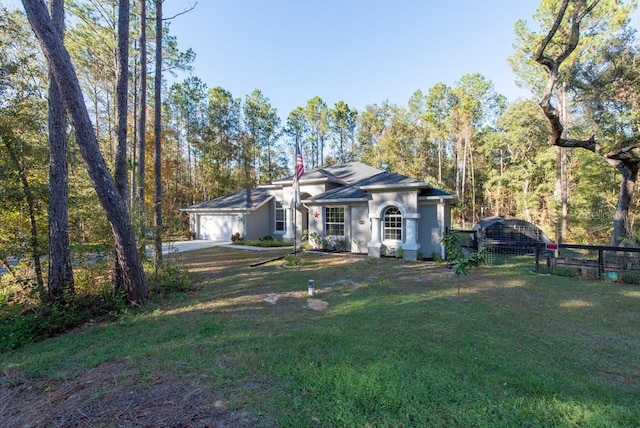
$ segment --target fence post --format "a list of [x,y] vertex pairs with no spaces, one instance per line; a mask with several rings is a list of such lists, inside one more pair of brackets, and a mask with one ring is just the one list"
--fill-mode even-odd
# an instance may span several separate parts
[[604,266],[603,249],[600,248],[598,251],[598,279],[601,280],[603,279],[602,275],[604,271]]
[[539,274],[539,266],[541,250],[542,243],[538,243],[535,248],[536,248],[535,253],[535,269],[537,274]]

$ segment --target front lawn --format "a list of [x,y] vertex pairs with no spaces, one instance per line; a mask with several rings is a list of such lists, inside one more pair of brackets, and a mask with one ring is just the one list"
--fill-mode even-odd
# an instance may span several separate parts
[[[299,253],[303,265],[284,268],[282,259],[252,268],[248,265],[289,252],[284,249],[265,253],[240,249],[216,248],[173,255],[189,270],[197,289],[176,299],[154,301],[137,313],[108,324],[96,325],[1,355],[0,425],[47,425],[208,426],[212,425],[302,427],[409,426],[548,426],[631,427],[640,425],[640,290],[638,286],[531,274],[528,264],[482,268],[461,279],[459,296],[454,274],[442,264],[340,254]],[[308,296],[308,280],[314,279],[316,296]]]

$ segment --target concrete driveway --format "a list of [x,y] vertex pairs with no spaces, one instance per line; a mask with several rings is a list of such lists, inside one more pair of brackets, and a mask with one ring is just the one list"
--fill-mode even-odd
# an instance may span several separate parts
[[164,242],[162,248],[163,254],[168,254],[178,252],[182,252],[195,250],[217,246],[228,245],[232,243],[231,241],[224,241],[202,240],[192,240],[188,241]]
[[[237,249],[259,251],[282,250],[290,247],[262,247],[237,245],[230,241],[197,240],[192,240],[190,241],[180,241],[163,243],[163,254],[169,254],[178,252],[182,252],[218,246],[227,247]],[[153,251],[152,246],[147,248],[151,255]],[[293,245],[289,248],[293,249]]]

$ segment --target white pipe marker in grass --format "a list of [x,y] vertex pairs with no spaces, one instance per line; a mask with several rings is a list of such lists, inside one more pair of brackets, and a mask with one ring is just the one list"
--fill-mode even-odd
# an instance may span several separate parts
[[314,281],[315,280],[311,279],[309,280],[308,281],[308,295],[310,296],[314,296]]

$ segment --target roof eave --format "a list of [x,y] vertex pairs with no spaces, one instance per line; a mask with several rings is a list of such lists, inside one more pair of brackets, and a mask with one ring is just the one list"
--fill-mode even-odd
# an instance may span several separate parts
[[405,189],[410,190],[429,189],[433,187],[425,183],[415,183],[401,184],[375,184],[369,185],[359,186],[360,189],[365,191],[376,190],[400,190]]
[[188,212],[242,212],[248,212],[255,211],[259,209],[267,203],[274,199],[275,196],[269,195],[265,201],[259,204],[254,207],[234,207],[216,208],[200,207],[202,208],[193,207],[189,207],[181,209],[179,211]]
[[[344,184],[339,181],[328,177],[321,177],[323,178],[305,179],[304,178],[299,181],[300,186],[311,184],[315,184],[331,182],[331,183]],[[279,186],[293,186],[293,179],[289,179],[285,180],[274,181],[273,184]]]
[[338,199],[327,199],[305,200],[301,202],[307,205],[318,205],[325,204],[342,203],[363,202],[367,202],[370,200],[367,198],[342,198]]
[[447,194],[449,195],[443,195],[425,196],[421,196],[417,199],[422,200],[445,200],[443,199],[452,200],[457,200],[459,196],[451,194]]

